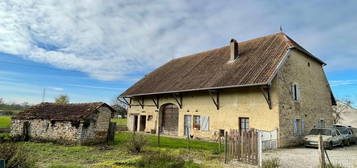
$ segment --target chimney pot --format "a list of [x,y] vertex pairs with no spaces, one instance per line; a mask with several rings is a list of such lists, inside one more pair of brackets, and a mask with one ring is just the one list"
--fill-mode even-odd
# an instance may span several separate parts
[[230,44],[230,61],[232,61],[236,60],[239,56],[239,52],[238,43],[235,39],[231,39]]

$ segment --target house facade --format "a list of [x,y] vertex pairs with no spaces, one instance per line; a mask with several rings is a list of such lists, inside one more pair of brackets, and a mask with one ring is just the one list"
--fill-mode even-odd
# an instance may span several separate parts
[[234,128],[243,131],[253,128],[267,131],[278,130],[278,147],[292,146],[301,143],[303,135],[307,133],[313,127],[326,127],[332,124],[332,106],[336,103],[323,70],[325,63],[320,60],[304,49],[284,33],[278,33],[239,43],[234,40],[227,46],[172,60],[147,75],[119,96],[129,105],[128,112],[128,130],[157,133],[159,129],[161,134],[183,137],[189,135],[198,138],[214,140],[224,132]]
[[66,104],[42,103],[20,113],[19,113],[12,118],[11,136],[21,138],[25,140],[46,141],[50,141],[67,144],[88,144],[105,142],[107,139],[109,124],[114,111],[110,106],[104,103],[100,102],[96,103]]

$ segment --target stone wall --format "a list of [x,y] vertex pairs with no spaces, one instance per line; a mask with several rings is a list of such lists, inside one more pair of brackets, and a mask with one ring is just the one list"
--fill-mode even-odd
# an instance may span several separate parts
[[[279,130],[279,143],[280,147],[293,146],[302,143],[303,136],[293,136],[293,119],[299,119],[304,120],[304,134],[307,134],[313,127],[317,125],[318,120],[325,120],[327,126],[332,126],[332,106],[330,93],[330,89],[321,64],[302,53],[297,51],[293,51],[289,55],[288,59],[278,74],[276,79],[278,84],[279,92],[279,107],[280,111],[279,122],[280,123]],[[298,83],[300,90],[300,98],[298,101],[294,101],[292,95],[292,83]]]
[[29,135],[32,140],[49,141],[53,141],[61,143],[66,143],[85,144],[105,142],[107,137],[107,133],[111,116],[111,110],[106,107],[102,107],[98,109],[98,113],[95,113],[86,119],[79,121],[54,121],[38,119],[28,120],[20,120],[16,119],[12,120],[11,132],[11,136],[21,136],[23,132],[23,128],[24,122],[28,121],[30,124]]
[[80,139],[80,135],[81,125],[78,125],[78,129],[73,122],[67,121],[54,121],[38,119],[28,120],[20,120],[16,119],[12,121],[11,132],[11,136],[21,136],[23,132],[23,128],[24,122],[28,121],[30,123],[29,134],[30,138],[34,140],[56,141],[62,143],[78,143]]
[[109,108],[105,107],[101,107],[98,109],[98,113],[93,114],[89,117],[90,119],[89,120],[91,121],[89,126],[87,127],[83,127],[81,133],[81,139],[83,144],[90,143],[97,143],[104,142],[106,141],[109,124],[111,117],[111,112]]

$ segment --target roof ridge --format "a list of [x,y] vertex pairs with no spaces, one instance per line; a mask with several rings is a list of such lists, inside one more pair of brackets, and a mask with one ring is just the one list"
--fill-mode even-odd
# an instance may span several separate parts
[[[196,56],[198,54],[203,54],[205,53],[214,51],[225,48],[225,47],[229,47],[229,43],[228,45],[223,46],[211,49],[200,51],[192,54],[179,57],[172,59],[173,60],[178,60],[184,58],[186,58],[192,56]],[[277,33],[269,34],[264,36],[258,37],[251,39],[239,42],[238,40],[238,44],[246,43],[256,40],[268,37],[270,36],[283,35],[288,36],[283,32],[279,32]]]

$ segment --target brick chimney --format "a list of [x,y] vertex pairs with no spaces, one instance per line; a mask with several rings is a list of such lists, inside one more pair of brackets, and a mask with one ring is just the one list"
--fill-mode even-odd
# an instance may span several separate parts
[[231,39],[230,44],[230,61],[232,61],[236,60],[239,56],[239,50],[237,41],[235,39]]

